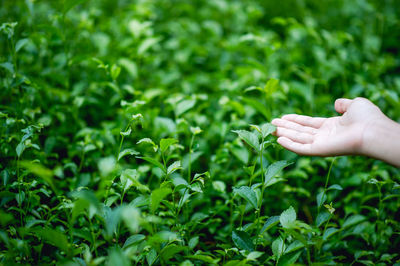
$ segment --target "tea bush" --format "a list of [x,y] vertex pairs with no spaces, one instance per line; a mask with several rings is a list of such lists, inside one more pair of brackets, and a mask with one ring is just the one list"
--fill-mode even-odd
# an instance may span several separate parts
[[337,264],[400,265],[400,225],[400,171],[382,162],[362,157],[317,158],[299,156],[281,148],[271,134],[275,129],[268,121],[287,113],[327,116],[334,116],[333,102],[337,97],[368,97],[394,120],[400,120],[400,63],[399,59],[400,5],[396,0],[379,1],[309,0],[268,1],[142,0],[67,0],[61,1],[1,0],[0,17],[0,171],[1,175],[0,244],[0,263],[4,265],[22,264],[105,265],[284,265],[299,264],[330,265]]

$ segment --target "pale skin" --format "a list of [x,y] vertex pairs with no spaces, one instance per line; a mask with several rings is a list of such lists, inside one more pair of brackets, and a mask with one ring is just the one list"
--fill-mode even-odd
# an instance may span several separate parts
[[400,167],[400,125],[383,114],[379,108],[370,101],[364,98],[346,99],[336,99],[335,106],[336,111],[342,115],[328,118],[303,116],[304,115],[291,114],[285,115],[280,118],[274,119],[271,123],[277,127],[275,134],[278,138],[278,143],[287,149],[301,155],[318,156],[361,155],[372,157],[384,161],[397,167]]

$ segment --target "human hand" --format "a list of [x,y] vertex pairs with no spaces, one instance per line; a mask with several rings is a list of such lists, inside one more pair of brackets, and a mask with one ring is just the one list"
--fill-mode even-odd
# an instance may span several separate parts
[[344,115],[327,118],[312,117],[294,114],[285,115],[280,119],[274,119],[271,123],[278,127],[275,133],[278,138],[277,142],[285,148],[301,155],[328,156],[360,154],[373,156],[369,150],[369,146],[367,139],[369,140],[370,129],[376,127],[383,121],[390,120],[382,113],[378,107],[368,100],[364,98],[355,98],[354,100],[346,99],[338,99],[335,103],[335,108],[337,112]]

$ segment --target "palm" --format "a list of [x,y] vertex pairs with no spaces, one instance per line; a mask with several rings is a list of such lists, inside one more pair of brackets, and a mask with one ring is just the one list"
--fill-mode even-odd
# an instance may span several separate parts
[[340,121],[344,119],[341,117],[334,117],[330,118],[326,118],[322,124],[320,128],[318,128],[314,136],[313,141],[310,146],[311,151],[314,151],[315,154],[326,156],[335,155],[340,155],[348,153],[348,150],[357,145],[357,129],[351,129],[355,126],[347,125],[343,125],[342,121]]
[[311,117],[293,114],[283,116],[281,119],[275,119],[271,122],[278,128],[275,134],[279,137],[278,141],[281,145],[290,150],[299,154],[306,155],[331,156],[336,155],[357,154],[361,152],[360,148],[362,145],[364,131],[370,125],[377,121],[381,120],[385,117],[378,107],[369,101],[363,98],[357,98],[353,100],[345,99],[338,99],[335,103],[335,108],[337,112],[344,115],[328,118]]
[[344,116],[328,118],[314,118],[306,116],[294,115],[288,115],[280,119],[274,120],[274,124],[279,127],[276,133],[280,137],[279,142],[286,148],[299,154],[306,155],[316,155],[323,156],[340,155],[348,153],[352,151],[353,147],[357,145],[358,141],[358,135],[359,129],[352,123],[348,123],[348,118]]

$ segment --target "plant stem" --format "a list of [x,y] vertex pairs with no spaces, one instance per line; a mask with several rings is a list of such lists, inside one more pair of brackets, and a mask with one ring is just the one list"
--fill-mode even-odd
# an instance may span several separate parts
[[[323,192],[321,199],[321,201],[323,200],[326,194],[327,185],[328,185],[330,177],[332,167],[336,159],[336,156],[332,161],[329,168],[325,184]],[[319,214],[321,205],[319,205],[317,209],[317,214]]]
[[191,140],[189,148],[189,156],[188,171],[188,183],[192,182],[191,181],[191,157],[193,150],[192,152],[192,147],[194,140],[195,135],[193,133]]
[[263,200],[264,188],[264,176],[263,157],[263,146],[264,138],[262,138],[262,147],[260,147],[259,157],[260,157],[261,176],[262,180],[261,185],[261,192],[260,201],[257,212],[257,220],[256,239],[255,250],[257,250],[259,234],[260,232],[260,217],[262,204]]

